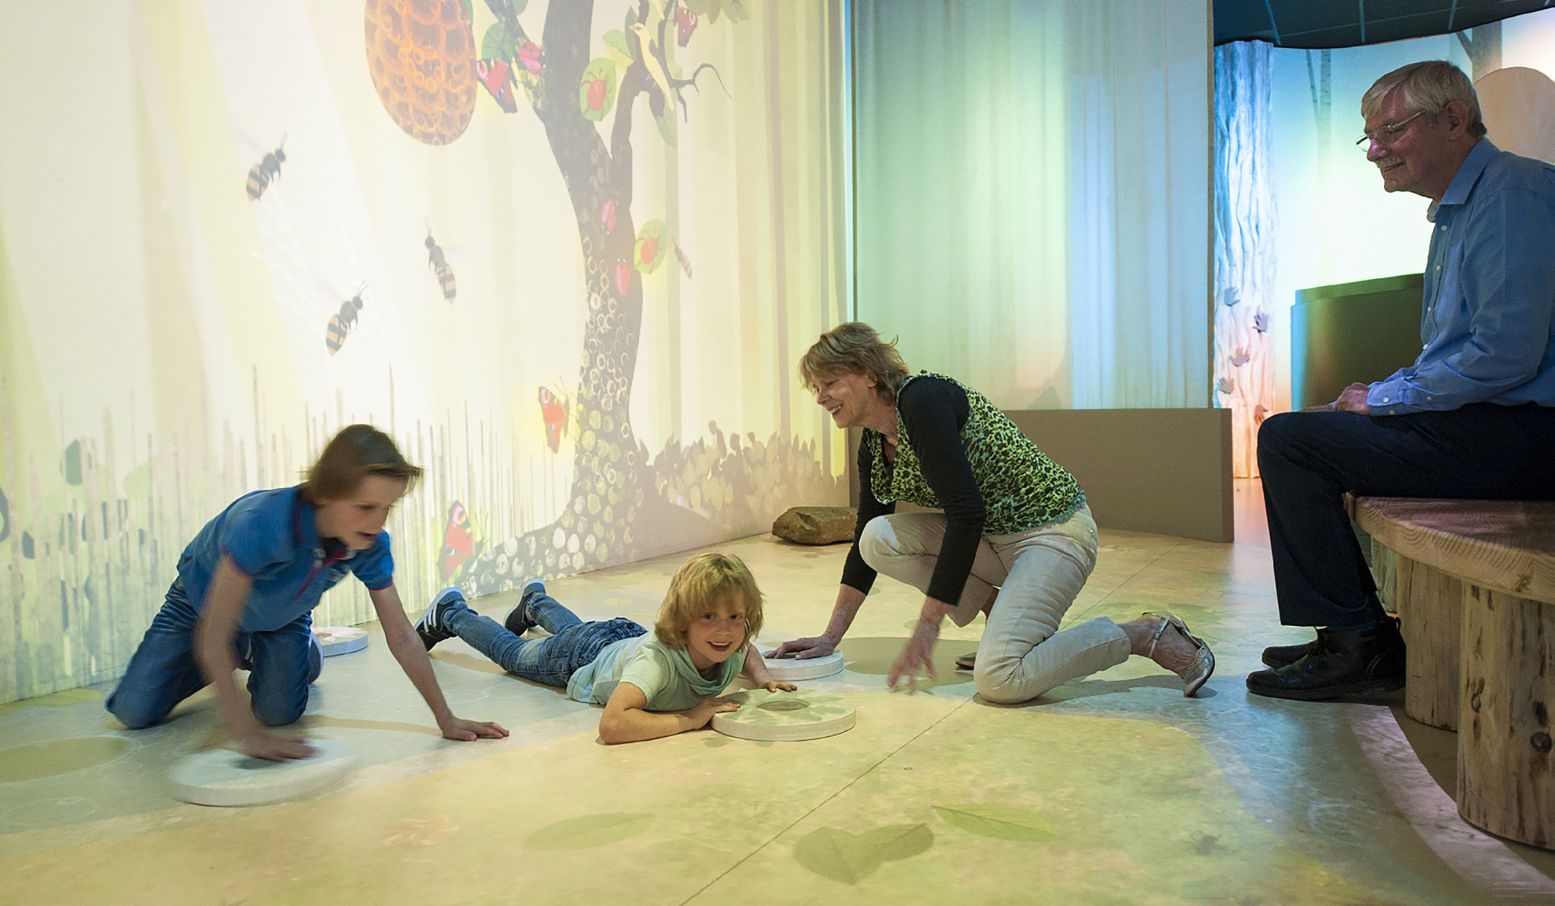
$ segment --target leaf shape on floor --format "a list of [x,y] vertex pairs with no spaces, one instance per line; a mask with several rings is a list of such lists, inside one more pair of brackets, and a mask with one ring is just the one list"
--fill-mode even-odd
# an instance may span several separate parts
[[958,828],[980,836],[1005,840],[1037,840],[1052,839],[1058,836],[1058,831],[1049,821],[1030,811],[1013,808],[976,804],[932,807],[947,822]]
[[795,857],[803,867],[824,877],[854,886],[869,876],[885,862],[910,858],[928,850],[934,842],[933,833],[925,823],[886,826],[858,834],[831,827],[822,827],[801,838],[795,850]]
[[641,833],[653,820],[653,815],[642,813],[605,813],[571,818],[542,827],[529,836],[528,845],[541,849],[584,849],[618,842]]

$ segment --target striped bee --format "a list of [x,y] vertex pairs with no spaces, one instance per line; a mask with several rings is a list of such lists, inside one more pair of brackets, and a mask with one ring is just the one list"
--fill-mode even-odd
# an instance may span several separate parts
[[440,283],[443,295],[446,301],[451,304],[455,302],[457,293],[457,287],[454,271],[447,261],[443,249],[434,239],[429,229],[425,242],[427,248],[429,252],[429,267],[433,269]]
[[261,161],[250,168],[247,179],[246,190],[251,201],[258,201],[271,183],[279,178],[281,165],[286,159],[284,148],[285,136],[283,135],[279,146],[272,152],[266,154]]
[[338,313],[332,315],[326,327],[325,341],[328,352],[332,357],[340,350],[347,336],[358,320],[358,313],[363,307],[362,292],[367,284],[363,283],[352,298],[343,302]]

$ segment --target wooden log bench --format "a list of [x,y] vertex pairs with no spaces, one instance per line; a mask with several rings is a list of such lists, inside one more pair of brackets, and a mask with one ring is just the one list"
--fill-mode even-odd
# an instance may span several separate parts
[[1494,834],[1549,849],[1555,847],[1555,770],[1550,713],[1555,709],[1555,502],[1477,501],[1362,497],[1351,500],[1351,513],[1359,527],[1396,554],[1396,599],[1407,652],[1405,713],[1427,724],[1458,731],[1456,797],[1459,814],[1468,822]]

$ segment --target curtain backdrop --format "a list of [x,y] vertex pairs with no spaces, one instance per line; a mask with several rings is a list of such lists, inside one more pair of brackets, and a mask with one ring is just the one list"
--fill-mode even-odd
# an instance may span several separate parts
[[859,318],[900,339],[910,367],[949,371],[1010,408],[1199,407],[1210,405],[1210,92],[1209,3],[1178,0],[1120,0],[1098,3],[1063,0],[983,0],[971,4],[923,0],[854,0],[855,73],[856,285]]

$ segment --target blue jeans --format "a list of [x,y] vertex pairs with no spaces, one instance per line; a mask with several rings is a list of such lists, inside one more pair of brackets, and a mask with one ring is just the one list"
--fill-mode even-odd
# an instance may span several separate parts
[[[106,709],[132,730],[149,726],[163,719],[176,705],[208,684],[193,655],[194,630],[200,616],[188,601],[180,581],[175,579],[162,606],[131,660],[120,684],[106,702]],[[307,686],[321,675],[322,654],[311,632],[311,614],[305,614],[278,630],[263,632],[237,632],[234,638],[234,654],[251,668],[247,685],[254,714],[263,725],[276,726],[293,723],[302,715],[308,699]]]
[[617,641],[646,634],[647,630],[635,621],[620,617],[602,621],[585,622],[548,594],[533,594],[525,599],[530,617],[552,635],[532,640],[515,635],[498,622],[471,609],[461,599],[450,607],[445,624],[450,631],[513,675],[558,687],[565,687],[572,674],[595,659],[603,648]]

